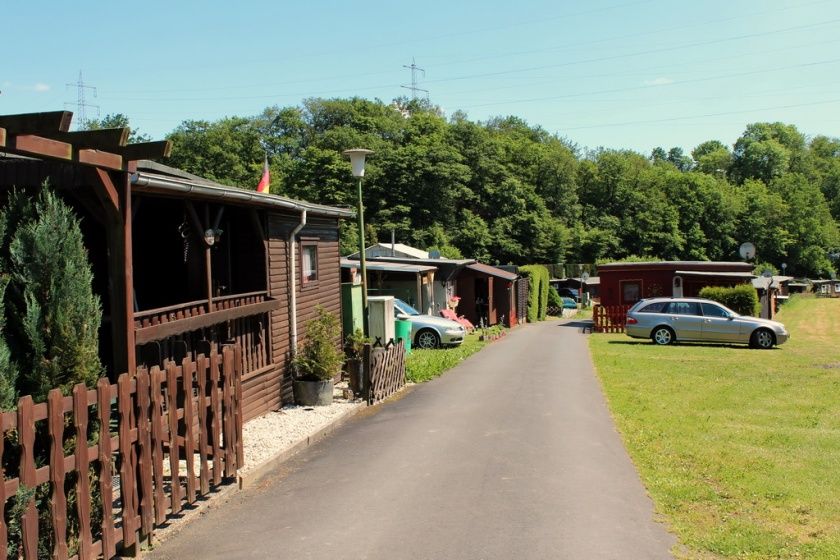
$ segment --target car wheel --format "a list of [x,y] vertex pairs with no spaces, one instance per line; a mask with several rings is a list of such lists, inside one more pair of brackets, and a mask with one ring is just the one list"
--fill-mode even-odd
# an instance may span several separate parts
[[764,349],[771,349],[775,344],[775,336],[769,329],[758,329],[751,335],[750,344],[753,348]]
[[651,338],[654,343],[658,345],[668,345],[674,342],[675,338],[675,335],[672,329],[668,327],[661,326],[656,328],[651,334]]
[[440,344],[440,338],[438,334],[432,330],[426,329],[419,331],[415,338],[415,347],[423,349],[430,349],[437,348]]

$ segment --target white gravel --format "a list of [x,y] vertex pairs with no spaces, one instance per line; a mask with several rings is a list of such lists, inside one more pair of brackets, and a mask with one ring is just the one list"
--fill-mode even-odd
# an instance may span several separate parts
[[339,397],[340,389],[337,389],[334,403],[328,406],[305,407],[296,405],[288,405],[277,411],[270,412],[260,417],[251,420],[243,426],[243,445],[245,457],[245,465],[238,470],[239,474],[246,474],[281,452],[291,447],[303,439],[316,433],[337,417],[352,409],[365,406],[364,402],[359,399],[352,401]]

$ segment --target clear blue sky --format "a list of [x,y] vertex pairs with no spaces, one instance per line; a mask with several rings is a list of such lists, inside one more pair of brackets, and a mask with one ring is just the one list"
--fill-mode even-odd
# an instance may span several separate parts
[[408,94],[411,58],[426,71],[418,83],[448,115],[460,109],[475,121],[498,115],[516,115],[585,147],[631,148],[648,154],[654,146],[692,148],[708,138],[732,144],[750,121],[781,121],[793,124],[808,135],[840,136],[840,0],[704,0],[696,3],[667,0],[597,0],[586,2],[537,0],[464,2],[432,0],[421,2],[256,1],[222,2],[150,1],[129,3],[112,1],[10,2],[1,10],[5,51],[0,68],[0,114],[75,108],[77,80],[81,69],[86,84],[96,87],[96,98],[87,90],[87,102],[99,105],[101,114],[124,113],[140,131],[159,139],[186,120],[255,115],[270,105],[295,106],[308,97],[371,97],[386,101]]

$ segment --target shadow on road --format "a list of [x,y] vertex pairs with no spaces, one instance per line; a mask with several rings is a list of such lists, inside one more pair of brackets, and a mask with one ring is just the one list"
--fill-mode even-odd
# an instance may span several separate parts
[[572,321],[566,322],[558,324],[557,326],[567,328],[573,328],[580,329],[584,332],[591,332],[593,324],[591,320],[574,320]]

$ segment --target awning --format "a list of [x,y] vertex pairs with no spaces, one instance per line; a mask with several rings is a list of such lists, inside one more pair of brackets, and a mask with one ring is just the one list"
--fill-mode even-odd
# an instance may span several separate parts
[[476,262],[471,264],[466,265],[466,268],[485,274],[503,279],[509,281],[513,281],[517,279],[517,275],[492,266]]
[[[416,265],[366,260],[366,269],[369,271],[393,272],[412,273],[423,273],[437,270],[435,266],[420,265]],[[347,269],[360,268],[360,261],[341,258],[341,268]]]

